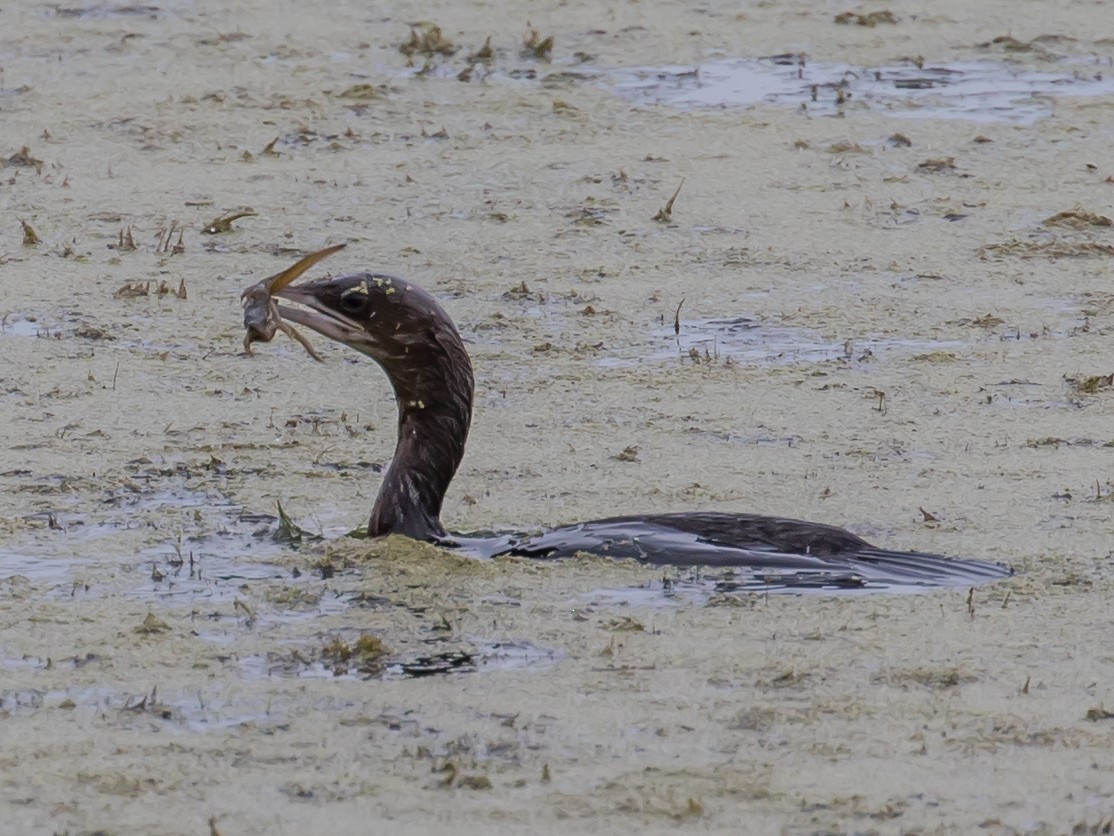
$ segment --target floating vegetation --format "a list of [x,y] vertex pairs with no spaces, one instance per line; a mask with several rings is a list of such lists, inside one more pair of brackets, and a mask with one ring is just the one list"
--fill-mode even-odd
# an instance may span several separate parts
[[640,448],[635,445],[629,445],[620,452],[612,457],[615,460],[622,462],[634,463],[640,461]]
[[381,639],[369,633],[363,633],[353,644],[336,637],[326,644],[321,653],[322,662],[336,675],[344,675],[353,672],[370,675],[374,675],[382,672],[385,660],[389,652]]
[[23,146],[19,151],[9,156],[5,161],[5,167],[30,167],[35,169],[40,175],[42,171],[43,161],[32,156],[28,146]]
[[1044,35],[1038,36],[1029,41],[1024,41],[1007,34],[996,37],[989,41],[975,44],[976,48],[986,50],[998,50],[1009,53],[1026,53],[1035,52],[1053,54],[1051,46],[1057,44],[1062,44],[1066,41],[1073,41],[1074,39],[1058,35]]
[[152,290],[157,297],[173,296],[184,301],[188,296],[184,278],[181,278],[176,290],[171,283],[161,279],[155,286],[151,280],[134,280],[124,283],[112,294],[115,299],[128,299],[152,296]]
[[1067,382],[1077,391],[1086,394],[1094,394],[1102,390],[1114,388],[1114,373],[1106,375],[1094,375],[1082,378],[1067,378]]
[[597,198],[589,196],[585,200],[584,205],[566,212],[565,217],[569,218],[575,226],[589,227],[602,226],[610,223],[609,216],[619,212],[619,205],[613,200],[606,198]]
[[1098,227],[1111,227],[1114,223],[1109,217],[1080,209],[1074,209],[1059,212],[1041,221],[1046,226],[1054,226],[1065,227],[1077,230],[1083,230]]
[[841,25],[854,25],[872,28],[880,24],[897,24],[898,18],[888,10],[881,10],[863,14],[849,11],[835,15],[834,23]]
[[1084,258],[1114,256],[1114,245],[1091,241],[1075,242],[1049,241],[1020,241],[1015,239],[1010,241],[981,247],[977,252],[982,259],[991,256],[1014,256],[1022,258]]
[[222,234],[231,232],[233,222],[246,217],[253,217],[258,214],[251,208],[245,208],[234,212],[225,214],[213,219],[204,226],[202,231],[207,234]]
[[958,320],[956,324],[973,326],[988,329],[992,329],[1004,324],[1005,320],[993,314],[988,313],[972,319],[964,319]]
[[884,684],[903,687],[920,686],[932,689],[948,689],[964,684],[978,681],[978,677],[973,673],[961,667],[943,667],[939,668],[923,667],[893,670],[877,674],[873,677],[873,681]]
[[483,45],[477,52],[472,54],[467,57],[468,62],[472,64],[477,63],[491,64],[495,58],[495,52],[492,46],[492,37],[488,35]]
[[955,157],[945,157],[943,158],[931,158],[919,163],[916,167],[918,171],[923,171],[935,173],[953,172],[956,168]]
[[320,535],[314,534],[298,526],[286,513],[282,506],[281,501],[277,501],[278,525],[272,537],[273,541],[280,544],[288,545],[300,543],[304,541],[314,541],[323,539]]
[[72,335],[78,338],[101,341],[113,341],[118,338],[108,331],[95,325],[87,324],[83,324],[75,328]]
[[364,102],[384,98],[384,86],[377,86],[365,83],[361,83],[349,87],[337,95],[338,98],[354,101]]
[[870,151],[857,143],[845,140],[833,143],[824,149],[827,153],[836,154],[870,154]]
[[662,223],[668,223],[672,221],[672,213],[674,204],[686,180],[682,178],[676,189],[663,208],[660,209],[654,216],[652,220]]
[[151,613],[148,613],[146,617],[142,623],[134,628],[134,632],[143,635],[152,635],[171,631],[171,626]]
[[[156,252],[163,254],[177,255],[185,253],[184,238],[184,227],[176,220],[157,231],[158,241]],[[174,240],[174,233],[177,233],[177,241]]]
[[20,223],[22,228],[22,243],[24,247],[29,247],[36,246],[41,243],[41,240],[33,228],[24,220],[20,219]]
[[399,46],[400,52],[412,59],[414,55],[418,54],[430,57],[437,55],[448,57],[454,54],[458,49],[451,41],[444,37],[441,27],[431,22],[419,22],[410,25],[410,37]]
[[121,299],[144,297],[150,296],[151,281],[142,281],[135,280],[126,282],[113,293],[114,298]]
[[543,60],[549,60],[554,44],[554,40],[553,36],[542,38],[539,32],[528,23],[528,34],[524,41],[521,53],[522,57]]
[[135,251],[137,248],[133,236],[132,228],[129,224],[126,228],[119,231],[116,247],[117,251]]

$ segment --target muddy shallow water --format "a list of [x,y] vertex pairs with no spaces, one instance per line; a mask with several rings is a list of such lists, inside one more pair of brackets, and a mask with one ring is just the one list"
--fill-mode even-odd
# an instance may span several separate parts
[[[1114,31],[1093,4],[902,4],[873,26],[834,22],[843,8],[795,2],[722,9],[664,2],[521,9],[508,3],[378,5],[83,3],[14,5],[0,10],[0,426],[0,833],[360,833],[387,819],[397,832],[640,831],[1068,833],[1114,815],[1114,687],[1108,650],[1114,393],[1110,381],[1114,97],[1107,90]],[[470,560],[398,539],[371,545],[338,537],[364,521],[393,445],[394,408],[385,379],[371,364],[317,338],[321,366],[285,337],[242,356],[239,291],[316,248],[349,243],[317,272],[376,268],[408,276],[439,295],[466,337],[478,373],[475,427],[444,518],[457,531],[539,526],[642,510],[747,510],[841,524],[882,545],[1010,562],[1020,575],[988,586],[918,595],[768,596],[734,592],[705,575],[585,559],[552,564]],[[854,67],[867,75],[744,103],[633,96],[623,80],[656,67],[685,79],[806,52],[804,71]],[[993,79],[1040,79],[1033,89],[950,107],[946,89],[884,85],[976,67]],[[399,50],[416,19],[436,20],[457,51],[409,58]],[[284,545],[272,539],[277,500],[301,527],[326,539]],[[528,20],[554,42],[548,57],[524,49]],[[216,218],[247,208],[226,233],[202,232]],[[683,178],[670,218],[658,215]]]

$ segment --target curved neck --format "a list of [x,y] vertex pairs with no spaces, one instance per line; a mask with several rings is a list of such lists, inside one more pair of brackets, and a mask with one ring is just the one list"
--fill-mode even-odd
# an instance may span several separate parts
[[399,408],[398,438],[393,459],[379,491],[368,525],[368,536],[374,537],[397,533],[425,541],[446,536],[439,518],[445,494],[462,459],[470,425],[474,384],[471,365],[460,338],[453,334],[454,339],[442,344],[433,357],[427,355],[421,358],[419,367],[408,367],[405,374],[397,374],[391,363],[382,364],[392,382]]

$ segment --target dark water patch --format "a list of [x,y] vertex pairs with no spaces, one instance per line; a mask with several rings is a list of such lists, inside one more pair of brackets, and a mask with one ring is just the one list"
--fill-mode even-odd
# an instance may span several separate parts
[[723,59],[694,66],[666,66],[614,70],[605,74],[611,88],[640,104],[663,104],[683,108],[747,107],[763,103],[795,107],[814,115],[839,116],[861,107],[900,117],[934,118],[1029,124],[1052,114],[1057,96],[1108,96],[1114,92],[1114,75],[1109,75],[1109,58],[1057,72],[1037,72],[999,61],[970,61],[920,65],[910,62],[868,68],[830,62],[811,62],[796,54],[758,58]]
[[510,641],[492,641],[474,637],[465,648],[453,649],[434,654],[421,655],[389,664],[384,671],[389,676],[402,676],[414,678],[455,673],[536,669],[550,666],[560,661],[564,655],[561,651],[540,646],[526,640]]
[[[49,597],[71,597],[82,584],[75,576],[75,572],[88,565],[92,561],[73,557],[50,557],[35,553],[34,548],[20,548],[14,549],[0,549],[0,580],[12,586],[16,579],[24,579],[28,582],[23,594],[30,594],[30,589],[34,586],[50,585],[56,594]],[[17,591],[10,594],[22,597]]]
[[356,680],[367,678],[355,672],[338,673],[322,661],[307,659],[296,654],[285,654],[278,652],[269,652],[264,655],[255,655],[242,658],[239,663],[241,674],[249,679],[279,678],[318,679],[335,679],[339,678]]
[[[252,536],[241,533],[232,537],[227,533],[195,539],[187,552],[175,545],[154,547],[141,553],[143,562],[136,572],[145,578],[135,584],[130,593],[133,597],[170,601],[183,598],[212,604],[233,601],[240,593],[240,586],[249,582],[293,580],[292,570],[259,561],[261,557]],[[262,549],[268,556],[282,552],[280,547]],[[243,559],[250,552],[253,559]]]
[[[466,66],[454,60],[407,67],[388,66],[377,69],[396,78],[512,84],[539,84],[550,91],[599,84],[640,105],[662,104],[682,108],[746,108],[764,103],[797,108],[812,115],[843,116],[862,108],[894,116],[1030,124],[1054,113],[1056,98],[1071,96],[1108,97],[1114,90],[1113,58],[1105,55],[1057,56],[1044,52],[1041,59],[1057,67],[1054,71],[1032,70],[1006,60],[980,60],[927,63],[910,59],[868,68],[835,62],[813,62],[802,52],[752,58],[724,58],[691,65],[614,68],[578,62],[575,70],[540,71],[536,64],[497,63]],[[444,133],[422,134],[421,139],[445,139]],[[554,108],[569,108],[569,104],[558,101]]]
[[21,657],[15,658],[0,659],[0,667],[9,670],[40,670],[45,669],[50,666],[49,660],[37,656],[25,655]]
[[868,362],[876,357],[925,355],[967,347],[964,342],[884,336],[850,337],[841,341],[826,339],[812,329],[781,326],[762,322],[746,315],[721,318],[682,320],[678,334],[672,324],[655,327],[645,342],[610,348],[608,356],[598,361],[600,366],[630,366],[645,362],[661,362],[673,359],[697,363],[715,361],[739,363],[746,365],[785,365],[839,361],[855,365]]
[[41,322],[38,318],[22,316],[5,316],[0,322],[0,334],[24,337],[35,337],[60,339],[63,335],[60,329]]
[[116,727],[132,728],[153,726],[159,730],[190,732],[232,728],[274,721],[275,715],[270,706],[261,699],[256,706],[245,700],[231,701],[219,695],[198,690],[167,692],[155,687],[144,693],[129,693],[102,686],[76,686],[64,688],[25,688],[0,690],[0,713],[27,716],[43,711],[61,711],[85,721],[110,719]]
[[409,661],[401,662],[391,666],[391,672],[397,675],[419,678],[456,673],[467,673],[477,671],[475,653],[463,650],[453,650],[430,655],[423,655]]
[[479,649],[476,654],[475,664],[479,670],[498,671],[539,668],[555,664],[563,658],[564,654],[558,650],[537,645],[527,641],[509,641],[485,642],[477,640]]
[[157,19],[161,10],[158,6],[139,4],[128,4],[93,3],[82,6],[66,6],[56,5],[52,7],[54,16],[63,19],[83,19],[142,18],[153,20]]
[[239,660],[240,673],[248,678],[279,677],[283,678],[364,680],[380,678],[421,678],[440,675],[543,668],[557,663],[564,657],[561,651],[536,645],[528,641],[495,641],[475,639],[464,644],[437,652],[400,657],[386,656],[367,666],[330,656],[329,645],[313,649],[300,648],[245,657]]
[[145,323],[166,312],[160,311],[149,314],[137,314],[127,323],[115,323],[103,326],[78,315],[66,316],[64,322],[43,318],[36,314],[24,313],[10,314],[0,319],[0,337],[11,337],[48,339],[61,341],[75,339],[97,344],[98,349],[113,349],[166,359],[184,360],[194,362],[199,354],[209,350],[195,342],[187,340],[170,343],[160,343],[145,339],[128,339],[128,335],[140,329]]
[[[142,598],[199,598],[211,601],[231,601],[242,582],[291,578],[291,571],[268,561],[287,550],[274,539],[277,516],[246,513],[215,488],[188,489],[185,478],[161,479],[151,487],[136,481],[107,490],[98,512],[65,511],[43,512],[27,518],[36,521],[45,516],[47,524],[0,548],[0,580],[23,578],[29,583],[26,593],[53,599],[100,594],[100,571],[132,577],[129,594]],[[156,544],[135,547],[135,539],[160,541]],[[173,536],[159,537],[162,530],[177,531]]]

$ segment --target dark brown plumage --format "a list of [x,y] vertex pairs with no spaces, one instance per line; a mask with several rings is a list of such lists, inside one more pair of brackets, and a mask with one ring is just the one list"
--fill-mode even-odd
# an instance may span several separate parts
[[399,409],[398,441],[394,457],[379,492],[368,526],[369,537],[396,533],[427,540],[446,536],[439,518],[444,496],[463,456],[471,419],[474,384],[470,358],[451,320],[431,294],[401,279],[384,274],[366,273],[288,287],[277,292],[280,298],[302,303],[312,310],[280,308],[283,318],[309,327],[371,357],[384,368],[393,386]]

